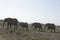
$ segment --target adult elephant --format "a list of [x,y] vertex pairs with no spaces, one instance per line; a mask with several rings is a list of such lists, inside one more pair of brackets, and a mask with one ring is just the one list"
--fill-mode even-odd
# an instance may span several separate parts
[[32,23],[32,25],[35,29],[39,28],[39,31],[42,31],[42,24],[40,23],[34,22],[36,23]]
[[22,26],[20,27],[24,29],[25,27],[28,31],[28,23],[20,22],[19,25]]
[[[5,18],[3,22],[3,28],[4,28],[5,23],[7,23],[7,27],[9,24],[8,23],[11,20],[11,18]],[[7,28],[8,28],[8,27]]]
[[7,30],[9,27],[9,25],[11,29],[11,25],[14,25],[14,29],[17,29],[18,21],[16,18],[5,18],[3,23],[3,27],[4,29],[4,24],[7,23]]
[[51,33],[53,29],[54,31],[54,33],[56,28],[54,27],[56,27],[55,24],[51,23],[47,23],[45,26],[46,29],[47,27],[47,30],[51,30]]

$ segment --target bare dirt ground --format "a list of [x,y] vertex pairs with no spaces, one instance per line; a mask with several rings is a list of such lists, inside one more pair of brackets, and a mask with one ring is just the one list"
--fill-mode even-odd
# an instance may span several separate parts
[[19,29],[20,30],[16,30],[16,31],[12,33],[8,32],[10,30],[1,29],[0,27],[0,40],[60,40],[60,29],[59,31],[60,28],[57,28],[57,31],[55,33],[49,32],[45,31],[47,32],[41,32],[32,30],[28,31]]

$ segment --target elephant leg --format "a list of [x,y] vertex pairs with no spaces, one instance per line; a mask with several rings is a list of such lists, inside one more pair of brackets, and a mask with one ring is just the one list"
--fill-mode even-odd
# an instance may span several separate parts
[[37,30],[37,27],[35,25],[35,30]]
[[17,25],[14,25],[14,29],[17,29]]
[[15,29],[15,24],[14,26],[14,31]]
[[42,31],[41,27],[40,29],[39,27],[39,31]]
[[51,31],[52,33],[52,28]]
[[17,25],[17,30],[19,27],[19,25]]
[[12,29],[11,24],[10,25],[10,29]]
[[23,29],[24,31],[24,26]]
[[16,29],[18,29],[18,26],[16,24]]
[[27,32],[29,30],[27,25],[26,28]]
[[55,28],[54,31],[55,33]]
[[39,27],[39,31],[42,31],[40,29]]
[[44,30],[46,30],[46,26],[45,25]]
[[16,28],[14,24],[14,26],[14,33]]
[[9,29],[9,22],[7,25],[7,29]]
[[4,27],[5,21],[3,24],[3,29]]
[[39,28],[39,31],[42,31],[42,27],[41,26],[37,28]]

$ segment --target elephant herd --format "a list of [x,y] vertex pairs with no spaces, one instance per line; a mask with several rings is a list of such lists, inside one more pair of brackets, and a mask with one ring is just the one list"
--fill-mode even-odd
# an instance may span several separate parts
[[[3,29],[6,22],[7,24],[7,29],[12,28],[12,24],[13,25],[15,30],[19,28],[20,25],[21,27],[21,28],[25,29],[23,28],[30,29],[28,27],[28,23],[20,22],[20,24],[16,18],[5,18],[3,22]],[[56,25],[52,23],[46,23],[44,27],[44,31],[47,27],[47,30],[51,30],[51,33],[53,29],[55,33]],[[42,24],[37,22],[33,23],[31,23],[31,26],[35,29],[37,29],[38,27],[39,31],[42,31]],[[19,25],[18,26],[18,24],[19,24]]]

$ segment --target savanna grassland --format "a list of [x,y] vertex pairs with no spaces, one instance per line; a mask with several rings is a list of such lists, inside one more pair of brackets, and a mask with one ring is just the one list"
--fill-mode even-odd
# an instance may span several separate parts
[[[56,32],[55,33],[53,32],[47,31],[49,30],[44,30],[44,25],[43,27],[43,31],[34,30],[30,24],[29,24],[28,28],[29,26],[29,30],[25,30],[27,29],[23,30],[24,29],[20,28],[20,25],[17,31],[16,29],[14,33],[14,31],[11,31],[11,29],[7,30],[6,29],[6,24],[4,30],[2,27],[2,23],[0,23],[0,40],[60,40],[60,27],[56,27]],[[13,27],[13,26],[12,25],[12,27]],[[12,29],[12,30],[13,30],[14,29]]]

